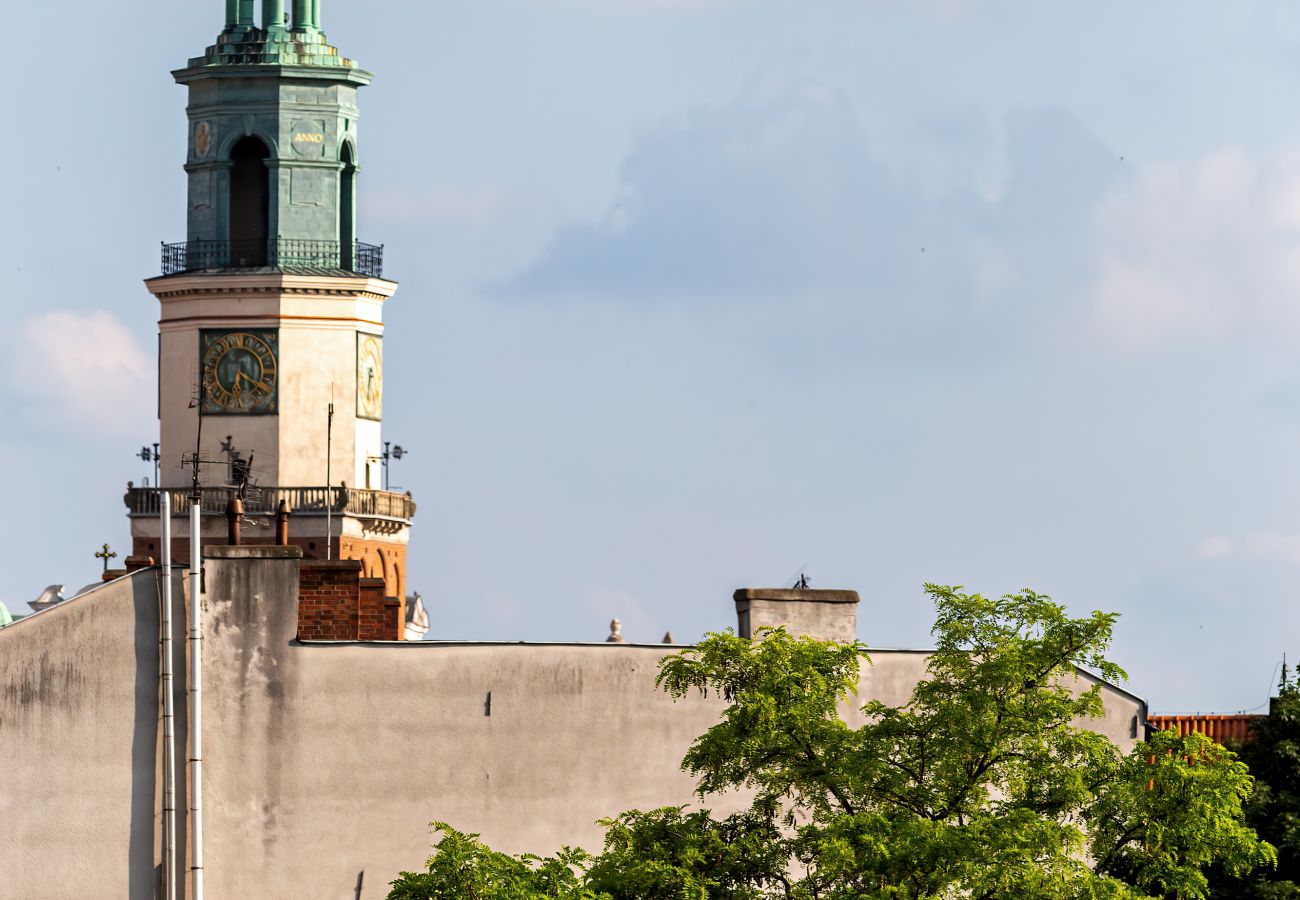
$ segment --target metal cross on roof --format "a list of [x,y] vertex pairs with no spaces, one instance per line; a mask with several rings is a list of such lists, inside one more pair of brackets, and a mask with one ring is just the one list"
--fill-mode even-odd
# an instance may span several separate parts
[[106,574],[110,560],[117,558],[118,554],[110,550],[110,545],[105,543],[101,551],[95,553],[94,556],[103,561],[103,569]]

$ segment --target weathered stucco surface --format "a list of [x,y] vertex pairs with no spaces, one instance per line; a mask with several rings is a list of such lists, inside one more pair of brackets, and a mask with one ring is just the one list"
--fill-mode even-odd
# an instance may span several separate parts
[[[294,641],[298,559],[270,557],[274,548],[219,548],[205,563],[204,719],[207,897],[382,898],[399,870],[419,867],[429,851],[428,821],[444,819],[504,850],[550,852],[563,843],[600,848],[598,818],[625,810],[691,802],[693,783],[678,766],[692,740],[716,721],[721,701],[694,697],[676,703],[653,687],[658,661],[676,648],[658,646],[423,643],[302,645]],[[0,633],[0,757],[19,760],[19,770],[0,787],[0,816],[17,824],[18,842],[0,857],[0,897],[151,897],[157,862],[157,611],[153,572],[145,572]],[[859,697],[902,703],[925,668],[925,652],[873,650]],[[1141,701],[1107,686],[1108,718],[1095,726],[1127,746]],[[723,812],[741,799],[732,796],[711,805]]]
[[[158,855],[160,706],[158,572],[152,569],[120,580],[0,630],[0,758],[11,762],[0,783],[0,822],[4,823],[6,840],[0,843],[0,897],[28,900],[113,897],[153,898]],[[177,621],[173,632],[180,648],[184,622]],[[182,709],[177,728],[185,728]]]

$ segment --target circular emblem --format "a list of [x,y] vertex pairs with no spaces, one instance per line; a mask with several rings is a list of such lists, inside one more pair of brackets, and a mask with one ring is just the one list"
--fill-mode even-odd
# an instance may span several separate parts
[[308,157],[323,157],[325,148],[325,132],[324,123],[320,121],[299,121],[293,124],[291,134],[291,146],[298,155]]
[[212,146],[212,138],[211,127],[209,123],[205,121],[197,124],[195,128],[194,143],[197,159],[206,159]]
[[275,333],[228,332],[217,335],[205,335],[203,361],[204,411],[214,413],[272,413],[276,410],[278,368],[274,346]]

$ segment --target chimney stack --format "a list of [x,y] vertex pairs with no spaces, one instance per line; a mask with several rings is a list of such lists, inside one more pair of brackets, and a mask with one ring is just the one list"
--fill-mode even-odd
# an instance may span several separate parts
[[733,594],[738,617],[738,635],[744,638],[754,638],[762,628],[784,627],[795,636],[805,635],[818,639],[848,643],[857,640],[857,611],[859,596],[857,592],[848,590],[780,589],[751,588],[738,590]]

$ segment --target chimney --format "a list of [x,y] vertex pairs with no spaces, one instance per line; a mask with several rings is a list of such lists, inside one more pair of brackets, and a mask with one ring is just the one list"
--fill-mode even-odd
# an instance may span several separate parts
[[244,512],[243,501],[233,494],[228,501],[225,513],[228,526],[228,546],[239,546],[241,542],[241,521]]
[[280,546],[284,546],[288,545],[289,526],[290,512],[287,500],[281,499],[278,506],[276,514],[276,544]]
[[762,628],[784,627],[795,636],[805,635],[818,639],[847,643],[857,640],[857,611],[859,596],[856,591],[836,590],[748,588],[736,590],[734,596],[738,618],[738,634],[745,638],[754,638]]

